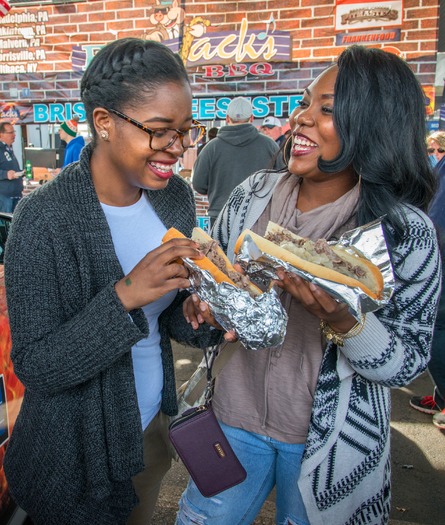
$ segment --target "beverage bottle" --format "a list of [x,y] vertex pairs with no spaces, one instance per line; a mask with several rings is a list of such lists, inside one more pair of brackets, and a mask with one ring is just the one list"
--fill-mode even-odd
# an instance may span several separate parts
[[31,180],[33,177],[32,165],[30,161],[31,160],[26,160],[25,165],[25,175],[26,179]]

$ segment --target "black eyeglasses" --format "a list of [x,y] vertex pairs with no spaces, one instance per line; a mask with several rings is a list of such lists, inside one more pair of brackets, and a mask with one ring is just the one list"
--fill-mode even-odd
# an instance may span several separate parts
[[166,128],[152,129],[147,127],[141,123],[122,113],[114,109],[106,108],[109,112],[114,114],[120,118],[125,120],[143,131],[149,135],[149,146],[154,151],[164,151],[171,147],[178,137],[184,150],[194,146],[202,139],[205,134],[206,128],[199,122],[195,120],[192,120],[192,125],[189,130],[184,131],[172,128]]
[[436,152],[437,151],[439,153],[445,153],[445,149],[441,148],[438,148],[437,150],[434,148],[428,148],[427,151],[429,154],[432,154]]

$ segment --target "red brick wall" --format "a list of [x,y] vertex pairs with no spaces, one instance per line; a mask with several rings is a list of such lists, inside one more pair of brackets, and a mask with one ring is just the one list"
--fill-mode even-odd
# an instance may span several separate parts
[[[196,96],[216,96],[239,94],[245,95],[254,94],[296,93],[302,89],[330,62],[344,49],[336,46],[336,33],[334,29],[335,0],[271,0],[265,1],[189,0],[180,4],[186,8],[185,24],[198,14],[212,23],[206,32],[239,31],[242,19],[248,19],[249,29],[264,31],[266,22],[272,14],[275,19],[277,30],[290,32],[292,47],[290,61],[273,63],[273,75],[266,77],[225,78],[218,80],[203,79],[203,68],[198,66],[189,68],[193,89]],[[82,73],[72,71],[71,60],[72,45],[103,44],[116,39],[129,36],[140,37],[152,27],[149,20],[155,0],[90,0],[84,3],[11,9],[11,13],[48,11],[48,21],[45,25],[46,35],[42,36],[40,44],[46,55],[45,60],[40,60],[36,73],[0,74],[0,96],[2,101],[10,101],[11,88],[30,89],[29,100],[20,99],[20,103],[72,101],[79,100],[79,83]],[[387,43],[399,49],[408,61],[423,85],[434,85],[438,32],[439,0],[404,0],[403,24],[400,41]],[[207,198],[196,194],[197,215],[205,215],[207,207]],[[0,28],[15,25],[3,23],[0,19]]]
[[[233,80],[211,81],[202,78],[202,67],[190,68],[195,95],[260,92],[274,93],[278,90],[294,92],[305,86],[327,62],[332,61],[343,49],[335,45],[334,17],[335,0],[294,0],[291,8],[288,0],[248,1],[215,1],[189,0],[180,4],[186,7],[186,23],[198,14],[212,22],[207,32],[235,31],[239,30],[241,19],[249,20],[249,29],[264,30],[266,21],[272,13],[276,21],[276,29],[290,32],[292,40],[292,57],[290,62],[273,63],[274,75],[265,79],[248,77],[237,82]],[[29,101],[46,101],[75,100],[79,99],[78,82],[81,74],[71,70],[71,46],[77,44],[101,44],[127,36],[139,36],[152,27],[149,20],[155,0],[90,0],[76,4],[61,4],[41,7],[13,8],[10,13],[47,11],[49,19],[46,25],[46,35],[41,37],[41,48],[45,50],[46,58],[38,63],[37,73],[0,74],[0,95],[3,101],[10,100],[10,88],[15,85],[19,90],[29,87],[31,91]],[[434,84],[435,56],[437,49],[438,16],[439,0],[404,0],[403,24],[400,42],[390,42],[402,52],[423,84]],[[0,19],[0,28],[7,26]]]

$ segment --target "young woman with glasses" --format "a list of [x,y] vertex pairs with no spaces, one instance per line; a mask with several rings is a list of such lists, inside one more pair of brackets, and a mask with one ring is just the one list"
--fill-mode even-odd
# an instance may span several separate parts
[[185,68],[180,59],[162,44],[136,39],[121,39],[106,46],[95,56],[81,80],[81,96],[93,139],[83,150],[79,161],[64,168],[56,178],[21,202],[16,211],[6,256],[6,280],[13,344],[12,357],[15,371],[26,387],[25,399],[6,454],[5,469],[13,497],[30,515],[35,525],[140,525],[150,523],[161,481],[170,466],[171,456],[167,434],[168,416],[177,412],[171,337],[192,345],[212,345],[219,332],[195,331],[185,322],[182,306],[189,283],[187,270],[175,261],[180,257],[201,258],[196,244],[188,239],[160,244],[165,231],[173,226],[190,236],[196,220],[194,199],[188,184],[172,171],[180,156],[203,137],[204,127],[192,119],[192,93]]

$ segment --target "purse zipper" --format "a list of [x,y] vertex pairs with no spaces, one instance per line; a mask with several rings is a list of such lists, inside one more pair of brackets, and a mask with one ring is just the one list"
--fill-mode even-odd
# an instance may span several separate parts
[[207,410],[207,406],[205,405],[200,405],[200,406],[190,409],[184,412],[182,416],[181,416],[170,424],[169,428],[170,430],[172,429],[179,424],[181,424],[190,419],[191,419],[200,413]]

